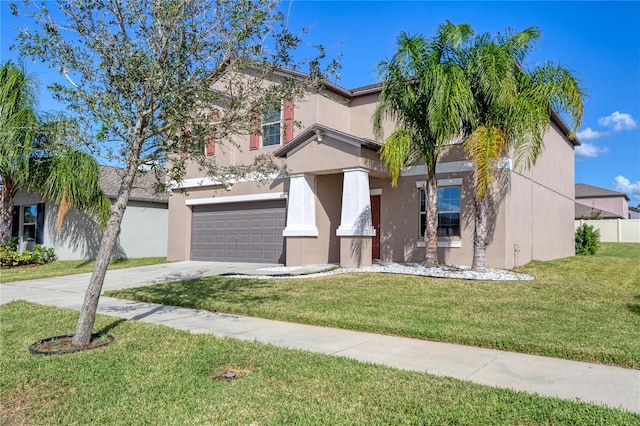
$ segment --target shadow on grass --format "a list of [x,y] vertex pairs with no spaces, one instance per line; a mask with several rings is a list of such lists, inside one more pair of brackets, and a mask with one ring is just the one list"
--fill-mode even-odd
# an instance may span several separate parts
[[75,268],[82,268],[94,262],[94,260],[87,260],[83,262],[82,262],[75,266]]
[[[640,315],[640,303],[629,303],[631,304],[627,304],[626,306],[628,310],[635,314]],[[640,302],[640,295],[637,295],[633,298],[636,300]]]
[[134,288],[120,291],[110,291],[107,295],[145,302],[215,311],[219,305],[231,304],[245,306],[257,306],[264,303],[282,300],[282,290],[277,290],[268,282],[271,280],[229,278],[221,276],[199,278],[151,286]]
[[119,319],[109,324],[94,333],[99,335],[108,334],[111,330],[115,328],[122,323],[126,321],[126,319]]

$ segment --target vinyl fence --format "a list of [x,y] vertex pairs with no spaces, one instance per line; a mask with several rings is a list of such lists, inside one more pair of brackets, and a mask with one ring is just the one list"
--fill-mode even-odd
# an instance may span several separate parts
[[575,220],[575,228],[578,228],[583,222],[600,230],[600,242],[640,243],[640,219],[619,219],[615,220]]

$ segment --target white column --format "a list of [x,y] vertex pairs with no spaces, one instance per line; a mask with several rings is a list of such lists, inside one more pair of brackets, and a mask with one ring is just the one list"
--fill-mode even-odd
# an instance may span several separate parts
[[343,169],[343,186],[341,218],[341,223],[336,232],[336,236],[375,236],[375,230],[372,225],[370,199],[368,170],[361,168]]
[[288,237],[300,236],[313,237],[318,237],[318,230],[316,226],[315,211],[315,195],[314,191],[315,177],[311,175],[298,174],[290,176],[290,182],[287,213],[287,223],[286,227],[283,231],[283,236]]

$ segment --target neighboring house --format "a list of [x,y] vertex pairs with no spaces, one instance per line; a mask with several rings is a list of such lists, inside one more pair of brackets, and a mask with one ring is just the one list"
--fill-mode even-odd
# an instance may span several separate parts
[[[381,89],[381,84],[350,90],[329,84],[318,93],[310,93],[294,105],[284,102],[280,110],[263,113],[262,136],[255,135],[236,140],[243,150],[223,150],[211,145],[205,148],[207,155],[215,155],[221,164],[249,163],[256,154],[269,154],[286,165],[289,174],[274,177],[266,183],[246,180],[233,182],[225,187],[214,180],[202,177],[195,164],[189,167],[183,184],[189,194],[173,193],[169,199],[169,260],[193,260],[278,263],[290,265],[337,263],[345,267],[370,265],[376,258],[383,262],[421,262],[424,258],[424,231],[425,199],[423,191],[425,168],[419,165],[404,170],[395,189],[377,153],[381,145],[373,140],[372,117]],[[544,140],[546,149],[530,171],[513,170],[511,158],[504,158],[500,165],[504,170],[505,192],[496,216],[492,218],[493,238],[487,250],[487,266],[507,269],[534,259],[546,260],[574,256],[574,148],[580,141],[568,139],[569,129],[557,115],[553,114],[551,127]],[[468,266],[472,263],[474,222],[472,168],[460,143],[453,143],[437,167],[439,194],[439,260],[447,264]],[[392,123],[385,125],[386,137],[393,131]]]
[[575,185],[575,198],[576,202],[575,213],[575,219],[588,219],[592,218],[609,219],[630,219],[628,205],[629,197],[623,193],[594,186],[580,183]]
[[[77,210],[70,210],[67,214],[60,230],[56,232],[55,225],[58,206],[49,202],[43,203],[41,198],[20,190],[15,199],[13,227],[12,235],[20,237],[21,249],[27,249],[36,244],[52,247],[60,260],[93,259],[98,255],[102,233],[92,218]],[[156,179],[153,173],[141,174],[136,180],[123,220],[120,235],[113,254],[115,258],[160,257],[167,256],[168,198],[166,194],[156,194],[154,190]],[[100,183],[106,195],[113,201],[117,194],[122,179],[120,175],[121,169],[107,166],[100,166]]]
[[640,219],[640,208],[630,206],[629,209],[629,219]]

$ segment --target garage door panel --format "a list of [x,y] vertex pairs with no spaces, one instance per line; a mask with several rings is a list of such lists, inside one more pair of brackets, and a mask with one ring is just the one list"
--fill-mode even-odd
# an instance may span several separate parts
[[191,260],[284,263],[284,238],[282,234],[286,221],[286,209],[284,201],[263,202],[220,205],[194,206],[192,215]]

